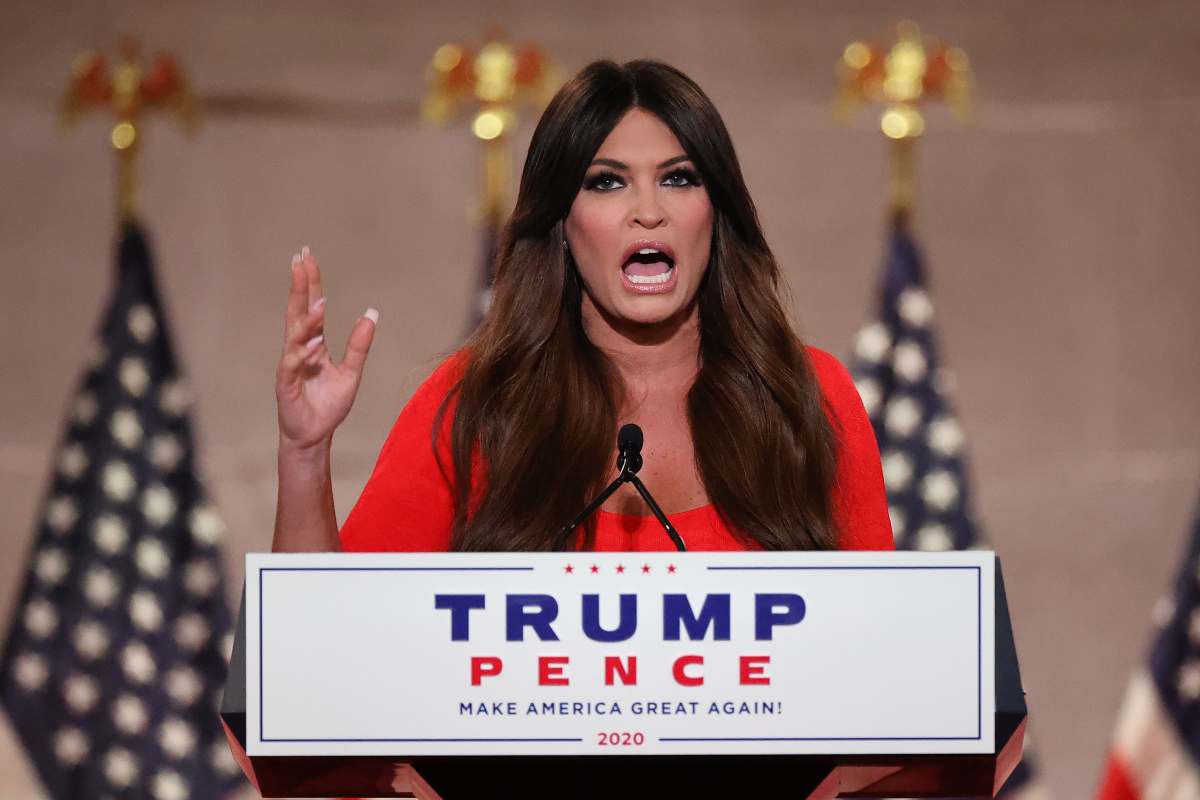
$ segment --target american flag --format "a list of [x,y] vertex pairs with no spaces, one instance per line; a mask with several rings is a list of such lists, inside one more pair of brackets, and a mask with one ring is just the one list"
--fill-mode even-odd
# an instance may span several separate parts
[[1171,595],[1162,597],[1152,613],[1158,630],[1147,663],[1131,679],[1117,723],[1113,743],[1098,795],[1101,800],[1200,800],[1200,517],[1198,513],[1188,548]]
[[[940,364],[933,322],[934,313],[920,254],[909,232],[905,216],[898,214],[893,218],[876,319],[864,326],[855,337],[850,369],[874,428],[880,450],[892,526],[898,549],[934,551],[986,548],[972,509],[964,433],[951,402],[949,374]],[[1014,800],[1041,800],[1048,796],[1037,780],[1027,741],[1024,758],[999,795]]]
[[50,482],[40,510],[29,567],[0,661],[0,701],[51,798],[153,798],[157,800],[200,800],[225,797],[243,782],[220,728],[217,713],[231,625],[218,546],[224,526],[196,477],[187,391],[177,367],[155,285],[149,248],[136,222],[122,226],[115,289],[107,307],[85,371],[69,407]]

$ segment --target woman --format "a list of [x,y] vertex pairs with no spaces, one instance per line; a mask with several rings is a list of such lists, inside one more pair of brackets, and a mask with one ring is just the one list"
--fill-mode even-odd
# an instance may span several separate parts
[[[353,327],[342,363],[333,362],[321,334],[325,310],[318,266],[306,248],[293,262],[285,349],[277,374],[280,438],[275,550],[536,550],[552,548],[556,533],[616,474],[614,442],[619,423],[636,422],[645,432],[643,480],[692,549],[891,549],[892,543],[877,447],[861,403],[845,369],[830,355],[803,345],[792,330],[778,297],[779,269],[764,238],[725,126],[707,96],[683,73],[655,61],[603,62],[587,66],[558,92],[538,123],[523,170],[518,198],[498,252],[493,306],[475,336],[416,392],[387,438],[373,474],[339,534],[330,490],[329,451],[332,433],[351,408],[378,317],[371,309]],[[625,485],[580,532],[573,546],[601,550],[664,550],[673,546],[632,487]]]

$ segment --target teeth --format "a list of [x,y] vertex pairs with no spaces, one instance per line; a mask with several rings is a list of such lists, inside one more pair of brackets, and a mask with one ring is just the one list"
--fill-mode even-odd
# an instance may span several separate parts
[[638,251],[638,255],[642,255],[661,254],[661,252],[655,249],[649,248],[645,248]]
[[667,271],[656,275],[645,276],[641,275],[627,275],[628,279],[634,284],[643,285],[661,284],[667,282],[671,274],[672,270]]

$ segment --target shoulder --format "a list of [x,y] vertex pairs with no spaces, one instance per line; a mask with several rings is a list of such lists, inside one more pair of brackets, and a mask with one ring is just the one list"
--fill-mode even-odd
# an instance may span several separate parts
[[835,356],[817,347],[806,346],[806,355],[829,411],[840,421],[844,419],[847,412],[854,414],[863,413],[862,402],[849,371]]

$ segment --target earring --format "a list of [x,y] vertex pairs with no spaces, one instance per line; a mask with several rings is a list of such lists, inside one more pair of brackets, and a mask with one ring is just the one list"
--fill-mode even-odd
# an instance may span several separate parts
[[569,247],[567,241],[564,236],[562,243],[562,247],[564,252],[569,252]]

